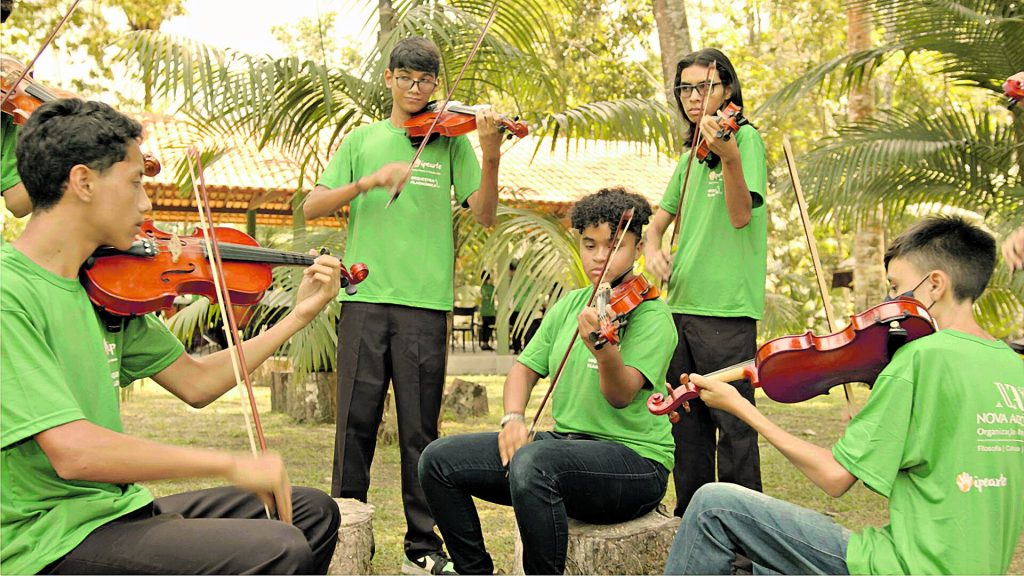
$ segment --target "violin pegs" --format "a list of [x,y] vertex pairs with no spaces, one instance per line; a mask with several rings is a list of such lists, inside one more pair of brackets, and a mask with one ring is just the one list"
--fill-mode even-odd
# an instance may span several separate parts
[[511,133],[509,133],[505,135],[505,140],[512,140],[514,135]]

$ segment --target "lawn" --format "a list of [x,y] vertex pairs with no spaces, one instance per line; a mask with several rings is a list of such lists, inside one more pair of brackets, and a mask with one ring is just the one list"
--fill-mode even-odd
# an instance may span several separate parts
[[[248,451],[248,440],[237,394],[233,392],[202,410],[190,408],[153,383],[137,383],[130,399],[124,403],[122,411],[126,432],[155,440],[189,446],[244,451]],[[770,495],[824,512],[851,529],[886,524],[886,500],[858,484],[841,498],[833,500],[815,487],[776,451],[762,441],[761,448],[764,491]],[[270,412],[270,388],[259,387],[256,391],[268,447],[282,454],[287,463],[293,484],[310,486],[329,491],[334,435],[334,425],[297,425],[286,415]],[[397,445],[378,446],[373,466],[369,502],[375,506],[374,529],[376,544],[373,571],[378,574],[399,574],[403,553],[402,543],[405,527],[401,504],[399,455]],[[798,404],[779,404],[767,399],[758,391],[758,404],[769,417],[784,428],[820,445],[829,446],[839,437],[843,427],[841,417],[842,393]],[[497,567],[507,573],[511,571],[514,533],[514,517],[510,509],[481,502],[479,508],[487,544]],[[490,412],[486,417],[457,421],[445,419],[442,425],[442,435],[495,430],[502,413],[501,392],[503,376],[464,377],[487,386]],[[217,481],[190,481],[149,482],[147,486],[157,496],[218,485]],[[1024,543],[1023,539],[1018,545],[1010,573],[1024,574]],[[862,405],[867,395],[866,389],[856,388],[855,394],[856,405]],[[675,502],[671,481],[665,503]],[[536,404],[542,394],[534,393]]]

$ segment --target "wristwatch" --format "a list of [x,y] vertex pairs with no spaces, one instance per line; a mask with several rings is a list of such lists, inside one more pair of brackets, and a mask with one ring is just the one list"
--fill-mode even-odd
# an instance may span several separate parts
[[520,413],[511,412],[505,414],[500,421],[500,427],[503,428],[511,421],[514,420],[525,421],[524,415]]

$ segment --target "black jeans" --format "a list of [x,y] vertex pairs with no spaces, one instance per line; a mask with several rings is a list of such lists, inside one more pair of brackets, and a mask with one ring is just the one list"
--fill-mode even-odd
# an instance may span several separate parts
[[642,516],[656,507],[666,493],[668,470],[661,464],[642,457],[631,449],[616,442],[584,439],[552,432],[539,432],[534,439],[515,454],[507,470],[501,465],[496,432],[452,436],[435,441],[424,451],[420,461],[420,480],[457,571],[464,574],[492,574],[495,566],[486,550],[476,508],[472,500],[474,496],[493,503],[513,506],[523,543],[523,561],[526,574],[562,574],[565,568],[569,517],[594,524],[619,523]]
[[[744,422],[724,411],[710,408],[700,400],[689,401],[690,413],[679,409],[680,421],[672,427],[676,446],[673,478],[677,499],[674,515],[682,516],[696,491],[705,484],[714,482],[717,462],[718,481],[734,483],[758,491],[762,491],[757,433]],[[674,387],[679,385],[679,376],[684,373],[705,374],[753,358],[756,351],[756,321],[751,318],[727,318],[673,314],[678,336],[678,343],[667,374],[667,381]],[[743,397],[754,403],[754,389],[746,379],[733,383]]]
[[340,513],[335,501],[322,491],[301,487],[293,487],[293,525],[267,519],[263,505],[254,494],[228,487],[183,493],[156,499],[153,504],[97,528],[72,551],[42,571],[53,574],[326,574],[338,540]]
[[447,343],[447,312],[394,305],[350,302],[343,304],[338,324],[337,391],[336,441],[333,468],[332,495],[366,501],[370,482],[370,469],[376,446],[377,431],[381,421],[385,396],[390,382],[394,389],[394,408],[397,418],[400,445],[402,498],[407,526],[404,542],[405,554],[412,560],[429,553],[442,551],[442,543],[434,531],[434,520],[430,513],[417,476],[417,466],[422,450],[438,436],[438,424],[445,378]]

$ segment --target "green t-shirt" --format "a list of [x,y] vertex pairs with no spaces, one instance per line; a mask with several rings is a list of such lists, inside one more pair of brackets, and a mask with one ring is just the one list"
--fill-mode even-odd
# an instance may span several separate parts
[[[733,227],[728,216],[721,162],[714,170],[709,170],[706,164],[694,161],[687,184],[677,250],[674,257],[667,299],[670,310],[675,313],[720,317],[747,317],[759,319],[763,316],[767,259],[767,217],[765,205],[767,178],[764,144],[757,130],[749,125],[743,125],[735,136],[740,153],[743,174],[748,190],[756,195],[749,224],[739,229]],[[683,155],[659,205],[666,212],[675,215],[689,157],[688,153]]]
[[[600,378],[596,359],[585,345],[577,343],[570,354],[551,400],[556,432],[579,433],[625,445],[644,457],[659,462],[669,470],[673,468],[675,446],[668,418],[651,415],[646,406],[647,399],[655,392],[653,385],[662,391],[668,366],[677,342],[677,333],[666,305],[660,298],[643,303],[630,313],[620,343],[620,351],[624,364],[639,371],[648,381],[628,406],[618,409],[609,404],[600,389]],[[516,360],[542,376],[554,375],[578,327],[577,317],[589,299],[592,287],[570,291],[544,315],[540,328]]]
[[0,541],[0,573],[35,573],[74,548],[94,529],[153,501],[150,492],[135,484],[120,485],[60,479],[34,437],[37,433],[80,419],[120,432],[119,387],[163,370],[181,355],[184,348],[157,318],[150,315],[125,321],[121,332],[106,332],[78,279],[62,278],[38,266],[8,243],[0,249],[0,339],[0,370]]
[[1024,362],[1003,342],[984,340],[958,331],[944,330],[903,346],[879,376],[868,401],[833,448],[835,459],[867,486],[889,500],[889,524],[880,528],[869,527],[851,536],[846,558],[850,573],[897,574],[1003,574],[1008,570],[1024,521]]
[[0,191],[4,191],[20,183],[21,179],[17,169],[17,159],[15,153],[18,135],[18,129],[10,115],[0,115]]
[[481,316],[492,317],[496,316],[496,310],[494,300],[494,288],[493,284],[483,284],[481,287],[481,303],[480,312]]
[[[481,173],[479,163],[468,139],[462,136],[454,138],[440,137],[425,148],[398,200],[385,210],[391,192],[383,188],[376,188],[358,196],[351,202],[345,262],[348,266],[356,262],[366,263],[370,275],[359,285],[357,295],[349,296],[342,291],[340,300],[392,304],[447,311],[453,307],[454,245],[452,215],[452,187],[456,202],[461,205],[479,188]],[[415,151],[404,131],[393,126],[388,119],[358,128],[346,137],[318,181],[319,185],[335,188],[370,175],[386,164],[412,161]]]

